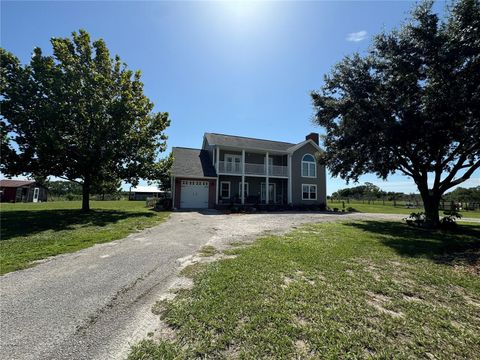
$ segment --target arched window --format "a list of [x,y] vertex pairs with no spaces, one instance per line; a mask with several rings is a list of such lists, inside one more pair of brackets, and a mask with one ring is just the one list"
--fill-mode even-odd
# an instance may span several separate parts
[[316,176],[316,162],[314,156],[310,154],[305,154],[302,159],[302,177],[308,177],[315,178]]

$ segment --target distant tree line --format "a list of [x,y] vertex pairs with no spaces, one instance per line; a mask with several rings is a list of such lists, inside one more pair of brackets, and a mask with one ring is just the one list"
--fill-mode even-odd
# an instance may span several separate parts
[[[82,185],[76,182],[70,181],[45,181],[44,184],[48,190],[50,197],[54,199],[77,200],[82,200]],[[120,199],[122,195],[121,182],[106,182],[92,188],[91,194],[101,200]]]
[[421,201],[421,198],[419,194],[406,194],[402,192],[388,192],[381,189],[377,186],[369,182],[364,183],[366,184],[353,187],[341,189],[331,194],[331,199],[341,199],[364,200],[375,201],[375,200],[398,201]]
[[446,201],[452,201],[462,203],[480,203],[480,186],[469,188],[464,188],[460,187],[444,195],[443,199]]
[[[394,201],[421,202],[421,198],[420,194],[410,193],[412,194],[406,194],[402,192],[388,192],[371,183],[367,182],[365,184],[348,188],[341,189],[331,194],[331,199],[336,200],[364,200],[373,201],[377,200]],[[477,187],[465,188],[460,187],[446,194],[442,198],[442,202],[475,203],[480,203],[480,186]]]

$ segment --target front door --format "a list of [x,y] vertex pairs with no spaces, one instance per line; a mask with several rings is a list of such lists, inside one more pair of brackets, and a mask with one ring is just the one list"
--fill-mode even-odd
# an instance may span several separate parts
[[38,202],[39,196],[39,188],[34,188],[33,198],[33,202],[36,202],[34,203]]
[[[276,201],[276,190],[275,183],[269,183],[269,203],[275,203]],[[264,203],[266,202],[266,183],[261,183],[261,202]]]

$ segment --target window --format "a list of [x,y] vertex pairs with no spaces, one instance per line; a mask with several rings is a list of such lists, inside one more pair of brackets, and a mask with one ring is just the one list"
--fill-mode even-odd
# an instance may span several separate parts
[[302,184],[302,200],[316,200],[317,198],[317,187],[316,185],[306,184]]
[[[248,197],[249,193],[249,187],[248,182],[245,182],[244,184],[245,194],[245,198]],[[241,198],[242,195],[241,182],[239,182],[239,197]]]
[[241,165],[242,157],[239,155],[225,154],[225,172],[228,173],[232,173],[237,174],[241,173]]
[[230,182],[222,182],[220,183],[221,189],[221,198],[224,199],[229,199],[230,197]]
[[305,154],[302,159],[302,177],[306,177],[315,178],[316,176],[316,162],[314,157],[310,154]]

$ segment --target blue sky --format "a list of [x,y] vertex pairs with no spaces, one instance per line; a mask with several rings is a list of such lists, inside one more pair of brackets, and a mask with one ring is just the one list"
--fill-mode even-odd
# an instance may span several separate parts
[[[41,2],[1,1],[1,46],[12,52],[24,62],[28,62],[33,48],[38,45],[47,53],[51,52],[50,37],[67,37],[72,31],[85,28],[94,39],[104,38],[112,54],[117,54],[133,69],[141,69],[146,94],[154,102],[156,111],[169,111],[173,124],[167,129],[169,150],[173,146],[200,147],[204,131],[248,136],[293,142],[300,142],[310,131],[323,132],[311,122],[313,112],[309,92],[322,86],[323,77],[342,57],[356,51],[363,52],[368,48],[372,35],[399,25],[408,15],[413,3],[405,1],[345,2],[254,2],[246,1],[232,2],[168,1],[132,2],[127,1]],[[370,174],[361,178],[361,182],[371,181],[388,191],[415,192],[416,188],[411,179],[395,174],[385,183]],[[346,186],[343,180],[329,178],[327,188],[329,193]],[[471,180],[461,186],[480,186],[480,173],[477,172]],[[441,2],[434,5],[438,11],[443,12],[445,3]]]

